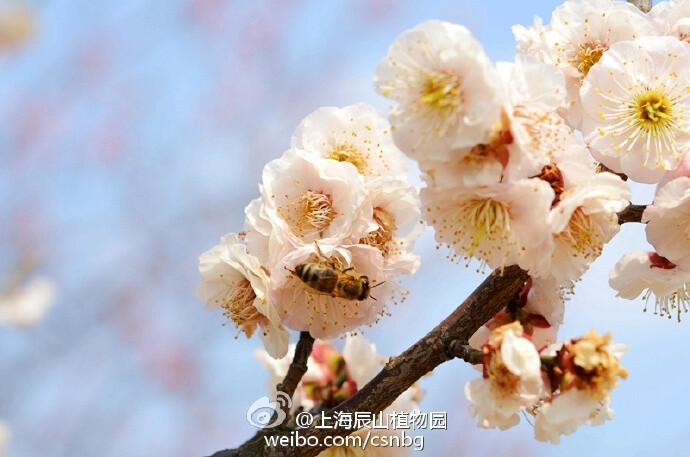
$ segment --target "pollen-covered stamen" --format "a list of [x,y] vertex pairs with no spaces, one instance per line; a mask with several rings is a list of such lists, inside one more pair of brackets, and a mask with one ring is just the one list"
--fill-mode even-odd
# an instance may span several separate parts
[[673,118],[673,106],[669,99],[659,91],[649,90],[638,95],[635,99],[639,112],[640,122],[645,129],[650,130],[664,127],[664,123]]
[[686,282],[674,292],[665,296],[657,296],[649,289],[646,290],[642,297],[645,302],[644,312],[646,313],[650,298],[654,295],[654,315],[658,315],[662,317],[672,318],[673,314],[677,314],[677,321],[681,323],[681,313],[687,313],[690,309],[690,282]]
[[674,86],[662,85],[658,88],[643,87],[628,99],[607,94],[603,94],[599,89],[595,89],[602,97],[615,105],[600,113],[599,117],[604,120],[614,120],[615,123],[599,130],[600,136],[609,135],[623,139],[615,146],[613,150],[629,153],[638,142],[643,145],[645,156],[643,166],[647,167],[653,149],[655,154],[654,165],[660,167],[665,167],[664,162],[667,158],[678,159],[683,153],[676,142],[676,134],[689,131],[687,126],[683,125],[684,112],[676,103],[688,95],[681,88]]
[[464,97],[460,80],[454,75],[447,71],[445,72],[428,72],[425,77],[421,95],[418,101],[418,106],[425,108],[429,113],[445,116],[455,113],[462,104]]
[[574,212],[570,219],[569,223],[563,231],[557,235],[558,239],[570,246],[575,251],[572,256],[579,256],[588,259],[593,259],[597,257],[601,254],[605,240],[605,236],[600,226],[594,222],[592,218],[583,212],[582,208],[578,208]]
[[573,65],[578,69],[583,79],[586,77],[593,65],[595,65],[601,58],[603,54],[608,48],[598,41],[584,44],[579,44],[578,49],[575,56],[572,60]]
[[[455,252],[459,250],[468,257],[477,257],[484,260],[496,251],[503,250],[504,256],[508,256],[509,248],[516,244],[511,227],[509,208],[506,203],[490,198],[472,197],[457,201],[453,207],[447,211],[441,220],[433,219],[432,223],[437,227],[437,237],[440,242],[449,245]],[[439,212],[440,207],[434,209]],[[432,211],[431,207],[426,211]]]
[[328,158],[342,162],[348,162],[355,166],[359,173],[363,175],[368,175],[368,154],[363,154],[358,148],[346,143],[336,147],[328,154]]
[[284,210],[281,206],[278,209],[278,213],[290,226],[294,234],[301,238],[305,238],[311,235],[317,235],[326,230],[336,215],[330,196],[319,191],[309,190],[287,205]]
[[361,239],[360,243],[369,245],[378,248],[382,253],[384,257],[389,257],[395,249],[393,242],[394,235],[397,229],[394,216],[386,210],[377,206],[373,212],[373,218],[379,227],[378,229],[367,234],[367,236]]
[[246,337],[251,337],[258,324],[264,317],[253,304],[257,296],[248,279],[244,277],[240,282],[231,284],[225,296],[218,299],[219,305],[224,309],[223,313],[226,317],[234,322],[236,327],[245,333]]
[[570,136],[570,130],[566,127],[562,118],[554,112],[547,110],[531,106],[531,107],[519,105],[514,108],[514,118],[516,123],[524,129],[528,136],[529,142],[528,146],[537,154],[537,157],[546,157],[550,158],[565,150],[565,147]]
[[507,238],[510,231],[510,219],[508,207],[504,203],[490,199],[476,199],[468,202],[464,207],[465,216],[468,223],[468,228],[474,229],[468,251],[472,256],[484,238],[494,239],[503,238]]
[[520,377],[511,372],[504,363],[498,351],[490,353],[488,366],[485,365],[484,373],[484,377],[491,381],[492,391],[499,397],[513,397],[517,391],[520,381]]

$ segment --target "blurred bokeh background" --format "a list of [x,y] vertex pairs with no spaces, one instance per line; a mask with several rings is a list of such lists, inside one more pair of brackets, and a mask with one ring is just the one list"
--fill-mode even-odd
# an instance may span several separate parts
[[[513,59],[512,24],[530,24],[535,13],[547,19],[558,1],[523,2],[466,0],[431,1],[359,0],[344,1],[114,0],[0,0],[0,276],[6,276],[30,259],[33,273],[49,276],[57,286],[57,299],[43,321],[30,328],[0,326],[0,417],[13,431],[8,457],[57,456],[199,456],[240,444],[255,432],[245,419],[247,407],[266,392],[267,375],[252,358],[260,340],[234,339],[236,332],[218,313],[205,312],[195,298],[197,257],[227,232],[241,230],[244,206],[255,196],[263,165],[286,150],[292,130],[304,116],[320,106],[341,106],[365,100],[386,111],[387,102],[375,94],[371,84],[372,71],[395,36],[424,19],[439,18],[464,24],[474,32],[494,60]],[[607,286],[608,272],[622,253],[646,247],[642,227],[628,224],[579,284],[569,305],[560,338],[570,338],[592,328],[613,332],[615,339],[630,345],[624,363],[631,375],[614,393],[615,420],[602,427],[581,429],[558,447],[534,441],[527,421],[507,432],[479,430],[468,416],[462,385],[476,373],[462,362],[446,364],[421,382],[427,393],[422,410],[449,412],[449,431],[426,431],[424,456],[611,456],[686,455],[690,440],[690,397],[686,393],[690,352],[685,349],[690,322],[677,323],[642,313],[643,303],[618,300]],[[482,279],[474,270],[450,263],[436,247],[429,228],[416,247],[423,263],[416,277],[406,283],[412,294],[390,317],[365,332],[383,354],[397,354],[423,335],[456,306]],[[652,189],[635,188],[636,202],[649,202]]]

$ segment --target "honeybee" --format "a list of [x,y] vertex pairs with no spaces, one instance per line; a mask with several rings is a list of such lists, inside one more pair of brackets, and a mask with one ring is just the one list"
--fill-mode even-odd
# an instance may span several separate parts
[[339,262],[326,257],[321,251],[316,243],[318,261],[314,262],[308,262],[297,265],[294,271],[289,270],[310,288],[318,292],[332,296],[352,300],[362,301],[368,298],[371,289],[384,283],[379,283],[374,286],[370,286],[369,276],[356,274],[353,267],[343,269]]

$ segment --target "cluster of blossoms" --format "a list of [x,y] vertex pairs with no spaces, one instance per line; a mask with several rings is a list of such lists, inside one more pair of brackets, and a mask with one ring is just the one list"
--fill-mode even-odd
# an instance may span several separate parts
[[[451,259],[473,260],[498,271],[515,263],[531,275],[517,298],[474,335],[469,344],[485,351],[484,379],[467,384],[466,392],[481,426],[506,428],[515,424],[522,409],[536,414],[536,438],[557,443],[559,434],[569,434],[581,423],[598,424],[610,416],[608,391],[625,372],[617,364],[621,349],[591,333],[555,348],[556,332],[564,317],[564,302],[578,280],[620,229],[618,213],[628,207],[631,193],[626,180],[658,185],[656,200],[644,211],[648,239],[657,252],[639,252],[625,256],[611,274],[611,284],[624,298],[655,295],[656,311],[663,315],[687,310],[690,300],[690,78],[685,66],[690,60],[690,0],[663,1],[647,14],[627,2],[612,0],[569,0],[557,8],[547,26],[537,17],[532,27],[515,26],[516,62],[493,64],[466,27],[441,21],[426,21],[397,37],[373,76],[378,91],[395,102],[389,117],[396,145],[418,163],[427,186],[421,190],[422,215],[435,230],[436,242],[449,248]],[[604,387],[599,386],[599,374],[589,373],[598,360],[605,366],[594,371],[611,370]],[[546,371],[538,360],[554,350],[558,365]]]
[[632,299],[642,295],[646,301],[654,294],[655,314],[670,317],[687,311],[690,297],[688,289],[690,256],[689,176],[690,126],[690,76],[686,68],[690,55],[690,0],[675,0],[659,3],[646,15],[628,3],[608,0],[570,1],[556,9],[548,27],[538,17],[531,28],[514,27],[520,54],[529,55],[560,68],[566,79],[567,101],[560,111],[571,127],[580,129],[593,156],[604,165],[641,183],[657,184],[657,194],[653,205],[644,212],[643,222],[647,222],[647,239],[654,248],[653,252],[637,251],[624,256],[611,273],[610,284],[625,298]]
[[[618,362],[626,348],[592,331],[579,338],[557,344],[557,330],[564,320],[565,302],[580,278],[620,229],[619,214],[631,205],[628,180],[657,185],[655,201],[642,213],[648,239],[656,251],[626,254],[611,273],[610,284],[624,298],[655,295],[655,312],[664,315],[686,311],[690,305],[690,77],[684,66],[690,61],[690,0],[663,1],[648,14],[620,0],[569,0],[557,8],[546,26],[538,16],[531,27],[514,26],[517,43],[515,62],[491,63],[482,47],[464,26],[434,20],[422,23],[396,38],[374,73],[375,88],[394,103],[387,123],[370,105],[320,109],[306,118],[295,132],[289,150],[264,168],[260,197],[247,206],[244,232],[223,237],[220,244],[200,257],[202,280],[196,295],[211,308],[220,308],[249,337],[259,326],[267,351],[259,356],[278,382],[290,362],[286,326],[326,340],[375,322],[387,310],[386,303],[405,297],[393,276],[414,273],[419,263],[411,248],[421,229],[420,216],[435,229],[436,242],[449,249],[449,258],[502,272],[509,265],[519,265],[530,277],[510,303],[474,334],[468,343],[481,355],[482,378],[466,383],[465,393],[480,427],[506,429],[519,423],[519,413],[533,415],[536,439],[556,443],[582,425],[598,425],[612,417],[610,390],[628,373]],[[328,343],[319,341],[298,391],[297,407],[334,406],[355,393],[379,368],[372,346],[350,336],[341,355]],[[426,185],[419,193],[407,183],[404,153],[417,162]],[[349,355],[356,346],[361,355]]]
[[[388,359],[377,353],[375,345],[371,343],[360,334],[347,334],[342,352],[338,352],[329,341],[317,340],[307,363],[307,370],[296,390],[292,402],[292,412],[302,409],[308,411],[318,404],[328,408],[336,406],[356,393],[358,389],[367,384],[380,370]],[[268,385],[269,393],[276,394],[276,385],[283,380],[294,355],[295,346],[291,344],[288,353],[284,358],[277,360],[273,358],[264,350],[259,349],[255,351],[256,358],[269,372],[270,376]],[[331,457],[356,455],[395,456],[409,455],[409,448],[401,447],[378,448],[374,447],[362,448],[353,445],[345,447],[334,447],[320,453],[318,457]],[[411,413],[419,410],[418,403],[423,395],[422,389],[416,383],[403,393],[381,414],[384,418],[390,413]],[[364,429],[354,432],[354,435],[369,433],[384,436],[400,435],[403,430],[397,430],[388,423],[388,427]]]
[[482,346],[483,378],[467,382],[465,389],[466,396],[471,403],[470,413],[477,418],[479,427],[507,429],[519,423],[519,413],[523,412],[535,416],[534,429],[536,439],[559,444],[561,435],[570,435],[581,425],[598,425],[613,417],[613,412],[609,407],[611,389],[617,386],[618,378],[625,378],[628,372],[620,366],[619,360],[625,350],[625,346],[613,344],[609,335],[601,336],[591,331],[581,337],[564,343],[552,344],[539,353],[519,322],[515,321],[492,330],[487,343]]
[[418,191],[407,182],[406,158],[393,143],[387,121],[371,105],[359,104],[341,108],[321,108],[305,118],[293,134],[290,149],[264,167],[259,196],[247,206],[244,232],[225,235],[219,244],[200,257],[199,269],[203,279],[197,290],[197,297],[211,309],[222,308],[226,316],[249,337],[258,329],[270,355],[279,359],[287,354],[289,335],[285,327],[300,331],[309,331],[313,337],[328,339],[376,322],[388,310],[387,305],[403,300],[406,294],[395,279],[397,275],[414,273],[420,264],[418,258],[411,250],[422,229]]

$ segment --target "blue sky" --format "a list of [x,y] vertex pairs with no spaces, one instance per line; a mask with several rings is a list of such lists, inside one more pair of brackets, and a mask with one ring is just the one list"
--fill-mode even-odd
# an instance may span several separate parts
[[[292,130],[304,116],[320,106],[341,106],[365,100],[384,110],[389,106],[371,87],[372,72],[392,40],[405,29],[432,17],[469,26],[494,60],[511,60],[514,46],[510,25],[531,23],[535,14],[548,19],[557,2],[459,1],[235,1],[207,0],[97,1],[39,0],[25,3],[35,14],[36,34],[27,44],[0,57],[0,153],[6,166],[0,170],[0,208],[6,220],[0,230],[0,269],[8,269],[29,250],[40,253],[41,269],[60,284],[59,300],[43,323],[29,330],[0,328],[0,416],[13,427],[14,438],[9,457],[157,455],[176,456],[202,455],[241,443],[254,432],[244,419],[247,406],[265,394],[267,375],[252,358],[259,340],[234,339],[234,329],[221,326],[222,315],[204,312],[194,298],[197,257],[226,232],[241,230],[244,205],[257,195],[262,166],[286,150]],[[426,432],[426,455],[644,456],[651,454],[682,455],[690,443],[690,397],[683,394],[690,355],[683,347],[688,326],[642,313],[643,303],[616,299],[607,284],[608,272],[624,252],[646,248],[642,226],[625,226],[577,286],[577,294],[570,300],[560,335],[564,340],[589,330],[612,331],[616,340],[630,345],[623,362],[631,374],[614,393],[615,420],[602,427],[584,428],[557,447],[535,442],[528,422],[506,432],[478,430],[469,417],[461,386],[477,373],[461,362],[447,363],[421,382],[426,392],[423,411],[449,411],[449,432]],[[436,248],[429,228],[415,249],[422,257],[422,268],[407,284],[411,298],[366,334],[384,355],[398,354],[444,318],[482,279],[473,270],[451,263]],[[634,188],[635,202],[650,202],[651,188]]]

